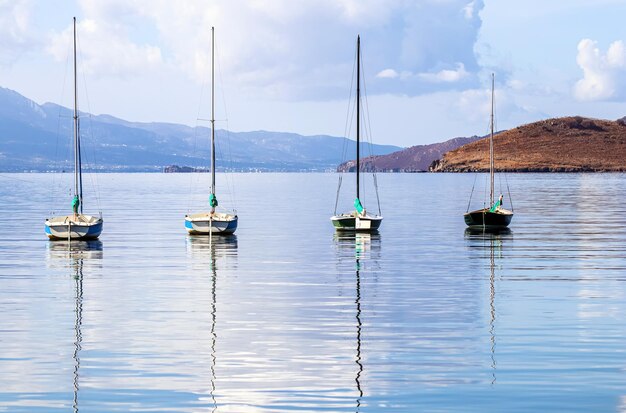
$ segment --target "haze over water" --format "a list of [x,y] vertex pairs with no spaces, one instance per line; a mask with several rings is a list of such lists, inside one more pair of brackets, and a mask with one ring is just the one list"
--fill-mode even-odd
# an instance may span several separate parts
[[[626,407],[626,215],[624,174],[508,174],[515,212],[509,233],[490,235],[466,233],[463,219],[475,175],[469,174],[379,174],[383,222],[379,235],[336,236],[331,224],[337,183],[337,174],[238,174],[233,177],[240,225],[234,238],[191,238],[185,234],[183,219],[190,205],[207,204],[208,174],[102,174],[97,177],[105,225],[99,243],[48,243],[42,225],[54,205],[70,208],[71,196],[52,196],[70,175],[27,174],[1,176],[0,200],[0,411],[20,412],[207,411],[261,412],[280,411],[623,411]],[[352,208],[352,175],[345,175],[338,213]],[[230,189],[218,173],[218,197],[222,206],[230,206]],[[370,210],[377,210],[370,183],[365,184],[364,204]],[[482,206],[484,175],[478,177],[473,206]],[[86,194],[85,213],[97,211],[96,203]]]

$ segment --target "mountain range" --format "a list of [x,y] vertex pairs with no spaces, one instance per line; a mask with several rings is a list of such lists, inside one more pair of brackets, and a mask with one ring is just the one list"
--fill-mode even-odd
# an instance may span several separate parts
[[[196,168],[206,168],[209,162],[209,145],[210,129],[202,126],[194,127],[170,123],[151,123],[131,122],[108,115],[93,115],[81,112],[81,135],[84,163],[87,170],[94,169],[109,171],[162,171],[166,166],[174,164]],[[46,171],[72,168],[72,110],[53,103],[38,104],[14,91],[0,87],[0,171]],[[216,154],[218,165],[234,170],[249,171],[315,171],[334,170],[343,160],[343,153],[356,153],[356,142],[346,138],[323,135],[307,136],[290,133],[262,131],[244,132],[231,132],[224,130],[216,130]],[[388,154],[403,149],[393,145],[371,145],[374,156]]]

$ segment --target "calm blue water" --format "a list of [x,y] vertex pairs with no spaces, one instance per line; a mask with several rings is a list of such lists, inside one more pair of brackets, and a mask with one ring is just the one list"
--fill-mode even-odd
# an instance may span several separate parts
[[[44,237],[43,220],[54,209],[65,212],[70,206],[68,175],[19,174],[0,177],[0,411],[21,412],[207,411],[224,412],[324,411],[328,412],[429,411],[625,411],[626,405],[626,174],[509,174],[515,213],[510,233],[496,235],[466,234],[462,217],[475,176],[467,174],[383,174],[378,177],[384,221],[379,235],[336,237],[330,223],[338,180],[335,174],[234,174],[231,187],[218,175],[220,205],[229,206],[233,186],[240,223],[235,237],[209,240],[188,237],[184,231],[183,214],[206,201],[207,175],[167,174],[104,174],[97,177],[105,228],[99,243],[50,243]],[[352,182],[344,182],[339,211],[348,210],[352,202]],[[482,202],[485,179],[480,175],[474,195],[476,208]],[[369,184],[363,202],[370,211],[377,207]],[[98,211],[88,192],[85,212]]]

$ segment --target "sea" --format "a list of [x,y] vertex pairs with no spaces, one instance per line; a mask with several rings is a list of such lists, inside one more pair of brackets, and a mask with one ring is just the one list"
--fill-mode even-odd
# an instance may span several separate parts
[[105,228],[98,242],[47,241],[44,231],[45,217],[71,212],[72,186],[71,174],[0,174],[0,412],[550,412],[626,412],[626,174],[498,174],[495,192],[504,194],[504,206],[515,213],[509,231],[497,233],[467,232],[462,213],[487,203],[486,174],[381,174],[363,179],[360,196],[369,213],[378,213],[377,191],[384,220],[377,234],[336,234],[329,216],[352,209],[355,193],[354,174],[316,173],[246,173],[217,175],[217,196],[221,208],[236,209],[240,222],[234,237],[191,237],[185,232],[184,214],[207,209],[209,174],[85,174],[84,213],[102,213]]

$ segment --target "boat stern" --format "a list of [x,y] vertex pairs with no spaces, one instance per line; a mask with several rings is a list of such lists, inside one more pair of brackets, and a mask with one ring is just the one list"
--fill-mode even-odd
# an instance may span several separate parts
[[373,232],[378,230],[382,222],[383,217],[379,216],[372,216],[368,215],[364,216],[360,216],[354,213],[346,214],[331,216],[331,222],[337,231]]
[[93,240],[98,238],[101,234],[103,227],[103,219],[100,217],[79,214],[73,215],[54,217],[46,219],[44,229],[49,240]]
[[225,234],[233,234],[237,228],[238,222],[238,216],[233,214],[221,213],[198,213],[198,214],[185,215],[185,227],[188,233],[192,235]]

